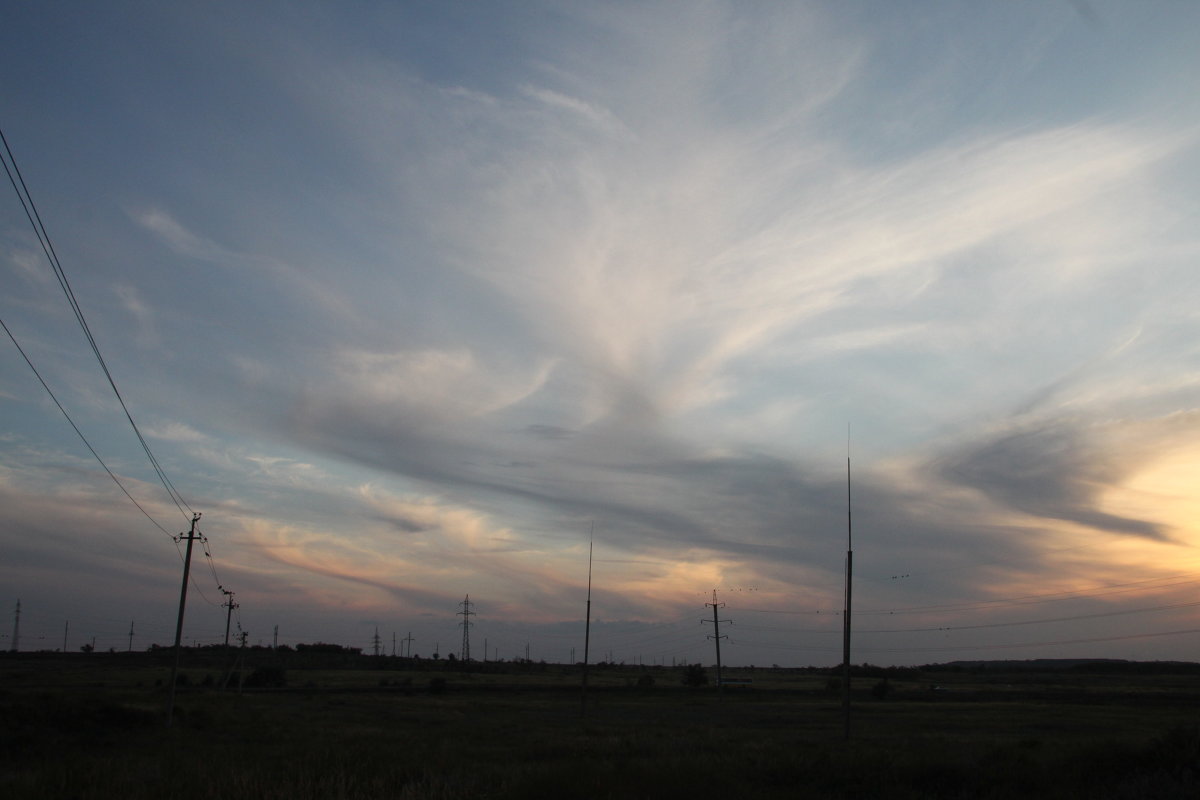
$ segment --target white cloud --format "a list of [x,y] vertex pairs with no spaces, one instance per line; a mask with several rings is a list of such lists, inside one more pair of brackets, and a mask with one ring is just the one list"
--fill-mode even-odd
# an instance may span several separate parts
[[[688,6],[583,5],[509,31],[510,19],[460,19],[457,42],[487,35],[488,46],[438,52],[377,47],[344,16],[317,14],[336,35],[295,14],[274,37],[251,24],[225,40],[165,12],[185,41],[180,63],[260,112],[227,119],[187,115],[214,106],[148,90],[138,122],[116,115],[59,131],[119,130],[78,153],[144,141],[147,152],[113,151],[112,184],[78,186],[79,196],[147,198],[132,234],[102,214],[63,221],[75,251],[101,255],[80,288],[116,287],[121,304],[96,322],[167,342],[126,361],[131,391],[186,496],[207,495],[205,517],[267,606],[272,588],[316,606],[429,612],[486,588],[492,607],[561,618],[577,611],[587,522],[601,523],[610,614],[678,611],[715,583],[762,581],[781,602],[789,592],[826,606],[839,589],[846,421],[854,423],[865,574],[898,564],[928,567],[923,583],[873,585],[875,601],[990,595],[1041,581],[1054,548],[1099,538],[1162,548],[1190,507],[1173,487],[1174,518],[1152,514],[1157,477],[1195,464],[1185,447],[1161,460],[1154,453],[1179,438],[1198,402],[1192,182],[1196,135],[1185,96],[1163,111],[1119,96],[1133,85],[1179,82],[1139,57],[1092,76],[1099,55],[1070,37],[1062,11],[935,12],[915,22],[907,12],[798,4],[761,7],[717,2]],[[8,398],[20,439],[0,439],[7,459],[0,483],[34,531],[38,509],[101,502],[96,469],[41,443],[43,418]],[[47,335],[41,349],[77,392],[96,391],[70,342]],[[430,9],[381,11],[378,42],[429,23]],[[1073,561],[1080,582],[1134,557],[1114,544]],[[109,105],[66,102],[46,69],[48,106],[31,109],[29,121]],[[42,153],[63,186],[88,179],[66,154]],[[59,335],[60,320],[23,297],[7,303]],[[21,242],[3,245],[12,272],[39,275]],[[109,396],[86,409],[99,431],[111,422]],[[1196,56],[1175,42],[1170,57],[1189,65]],[[130,75],[102,73],[119,94]]]
[[448,418],[471,417],[491,413],[520,401],[543,386],[551,366],[548,360],[526,374],[481,363],[472,352],[463,347],[452,350],[428,350],[385,353],[342,351],[332,358],[336,371],[333,386],[338,394],[353,398],[351,402],[380,409],[400,407]]
[[144,427],[146,434],[154,438],[175,442],[188,443],[202,443],[210,441],[211,437],[180,421],[173,421]]

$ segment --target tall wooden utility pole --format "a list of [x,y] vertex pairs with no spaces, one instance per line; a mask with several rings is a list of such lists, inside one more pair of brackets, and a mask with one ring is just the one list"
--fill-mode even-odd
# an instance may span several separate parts
[[225,589],[220,586],[220,591],[226,596],[227,618],[224,641],[224,646],[227,650],[229,646],[230,627],[232,611],[239,606],[234,603],[232,599],[234,592]]
[[197,511],[193,516],[190,530],[188,534],[180,534],[180,540],[187,540],[184,562],[184,567],[174,644],[175,657],[172,669],[168,694],[167,713],[167,727],[171,727],[180,657],[182,632],[191,559],[194,541],[199,537],[196,527],[201,514]]
[[[719,627],[718,610],[726,605],[723,602],[718,604],[717,597],[717,591],[714,587],[713,594],[713,602],[705,605],[713,607],[713,615],[714,633],[708,637],[714,640],[716,648],[716,670],[718,691],[723,692],[722,670],[721,666],[720,647],[720,640],[727,637],[719,634]],[[728,623],[730,620],[723,620]]]

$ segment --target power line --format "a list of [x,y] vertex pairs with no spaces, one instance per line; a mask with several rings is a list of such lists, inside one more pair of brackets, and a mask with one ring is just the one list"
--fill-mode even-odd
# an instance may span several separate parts
[[[889,615],[901,613],[918,613],[936,611],[967,611],[1018,605],[1027,605],[1056,600],[1081,599],[1133,592],[1143,588],[1165,588],[1197,582],[1196,573],[1186,573],[1124,583],[1112,584],[1085,590],[1076,590],[993,599],[973,603],[918,606],[894,609],[879,609],[859,610],[857,614]],[[1114,591],[1099,591],[1102,589],[1111,589]]]
[[[1131,609],[1081,614],[1057,617],[1012,621],[958,625],[858,630],[863,634],[915,633],[942,632],[1023,626],[1104,618],[1179,609],[1200,606],[1200,601],[1193,601]],[[797,633],[832,634],[837,631],[832,628],[820,629],[751,625],[740,626],[745,630],[776,633]]]
[[[82,309],[74,293],[35,203],[4,134],[0,128],[0,138],[4,151],[0,156],[0,160],[29,222],[86,339],[154,471],[174,504],[187,520],[192,510],[166,474],[133,418],[92,333]],[[88,449],[129,500],[163,533],[175,540],[174,536],[147,512],[105,463],[60,402],[8,327],[0,320],[1,325],[43,387]],[[217,586],[221,587],[208,545],[207,539],[203,539],[204,551]],[[204,600],[211,605],[218,605],[208,598],[192,576],[191,582]],[[181,562],[185,556],[180,552]]]
[[900,652],[904,653],[939,652],[962,650],[991,650],[1057,646],[1075,644],[1102,643],[1178,635],[1183,635],[1200,633],[1200,629],[1192,629],[1152,632],[1116,636],[1084,638],[1064,640],[997,644],[911,648],[861,648],[871,652]]
[[[1200,633],[1200,629],[1189,629],[1129,634],[1116,636],[995,644],[965,644],[930,647],[901,647],[895,648],[862,646],[858,649],[862,652],[904,654],[950,652],[970,652],[974,651],[1047,647],[1080,644],[1103,643],[1180,635],[1188,635]],[[733,644],[744,646],[799,652],[840,653],[840,646],[815,646],[747,640],[739,638]]]
[[108,382],[119,402],[142,448],[160,481],[183,516],[187,518],[191,509],[165,473],[134,420],[118,388],[75,296],[21,172],[5,136],[0,128],[0,140],[7,158],[1,157],[5,170],[29,221],[76,318]]
[[[1025,595],[963,603],[857,610],[855,615],[873,615],[886,616],[902,614],[951,612],[983,610],[1063,600],[1097,598],[1149,589],[1162,589],[1199,583],[1198,573],[1182,573],[1137,581],[1103,585],[1087,589]],[[755,608],[737,606],[736,611],[744,612],[798,616],[840,616],[842,612],[837,610],[803,610]]]
[[883,629],[860,631],[864,633],[893,633],[936,632],[1022,626],[1026,625],[1043,624],[1130,615],[1200,606],[1200,601],[1195,601],[1133,609],[1083,614],[1051,618],[1006,622],[985,623],[966,625],[897,629]]
[[152,517],[149,513],[132,495],[116,475],[107,465],[94,448],[50,388],[38,370],[5,323],[0,318],[0,325],[8,336],[47,393],[84,444],[106,472],[126,496],[151,523],[170,538],[175,539],[170,532]]

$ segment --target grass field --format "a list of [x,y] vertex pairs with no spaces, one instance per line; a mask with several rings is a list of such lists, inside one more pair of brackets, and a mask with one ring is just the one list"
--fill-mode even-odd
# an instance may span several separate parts
[[147,654],[7,655],[0,659],[0,796],[11,798],[638,798],[1194,798],[1200,796],[1200,676],[966,672],[894,679],[882,700],[872,678],[856,679],[849,740],[844,738],[841,697],[822,673],[763,669],[732,674],[753,679],[753,687],[718,693],[713,687],[687,688],[673,669],[592,668],[586,716],[581,714],[580,676],[576,669],[537,665],[453,671],[446,664],[376,670],[368,657],[339,666],[287,667],[285,688],[219,688],[226,663],[221,657],[185,654],[187,684],[178,688],[174,723],[167,728],[164,714],[169,666]]

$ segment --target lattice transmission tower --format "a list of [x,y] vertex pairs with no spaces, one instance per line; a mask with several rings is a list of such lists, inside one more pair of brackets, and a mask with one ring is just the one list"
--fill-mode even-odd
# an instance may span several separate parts
[[463,617],[461,624],[463,629],[463,633],[460,659],[465,662],[470,660],[470,647],[469,630],[472,624],[468,618],[476,613],[471,610],[472,603],[469,599],[469,595],[466,595],[464,601],[459,604],[462,609],[455,614]]

